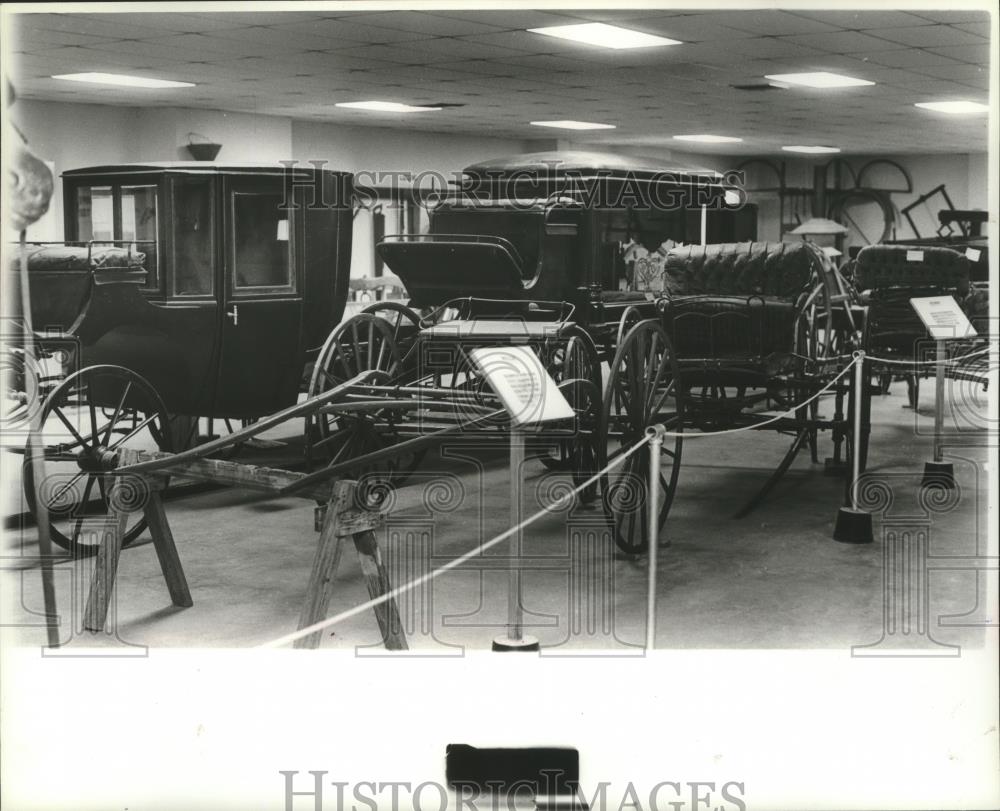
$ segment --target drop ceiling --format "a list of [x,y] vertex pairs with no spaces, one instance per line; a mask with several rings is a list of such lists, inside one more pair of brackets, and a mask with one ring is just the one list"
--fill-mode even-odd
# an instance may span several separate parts
[[[575,144],[670,146],[673,134],[712,133],[742,137],[745,142],[698,149],[728,154],[775,154],[786,144],[838,145],[846,153],[948,153],[987,150],[987,117],[936,114],[913,107],[915,102],[951,99],[987,101],[990,51],[989,15],[986,10],[703,10],[693,9],[527,10],[339,11],[335,6],[316,12],[232,12],[20,13],[13,19],[7,44],[11,77],[21,98],[120,105],[212,108],[322,122],[525,139],[553,137],[553,132],[528,125],[531,120],[573,119],[615,124],[617,129],[571,135]],[[608,22],[682,41],[682,45],[636,50],[601,49],[529,33],[525,29],[587,21]],[[827,70],[873,81],[875,86],[834,90],[789,89],[745,92],[731,86],[759,82],[765,74]],[[125,73],[197,83],[192,89],[155,90],[66,83],[49,77],[70,72]],[[463,105],[404,117],[337,108],[335,103],[371,99],[423,104],[442,102]]]

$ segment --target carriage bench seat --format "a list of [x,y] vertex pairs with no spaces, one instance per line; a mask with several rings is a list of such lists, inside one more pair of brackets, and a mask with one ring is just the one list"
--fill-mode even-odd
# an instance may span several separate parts
[[811,287],[822,262],[817,248],[804,242],[794,243],[749,242],[743,243],[673,248],[667,255],[664,270],[664,293],[658,302],[664,327],[670,336],[679,361],[684,365],[724,367],[764,379],[786,370],[794,359],[796,322],[801,301]]
[[487,345],[532,343],[558,337],[567,329],[575,326],[574,322],[566,321],[526,321],[511,319],[500,319],[478,318],[465,320],[456,319],[421,329],[420,334],[421,338],[437,341],[456,341],[466,344],[482,344]]
[[[90,293],[95,273],[111,271],[141,272],[143,282],[146,276],[143,267],[146,254],[115,246],[28,245],[27,263],[31,287],[32,322],[37,329],[55,332],[67,332],[78,316]],[[14,253],[11,270],[16,272],[20,264],[21,255]]]
[[950,248],[927,246],[876,245],[863,248],[857,256],[856,281],[868,306],[869,350],[876,354],[887,351],[912,355],[919,341],[927,337],[926,328],[909,301],[914,297],[953,295],[962,305],[968,305],[970,263],[966,256]]

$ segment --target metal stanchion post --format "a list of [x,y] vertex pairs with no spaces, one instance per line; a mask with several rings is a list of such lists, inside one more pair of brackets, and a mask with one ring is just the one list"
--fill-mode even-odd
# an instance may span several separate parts
[[942,437],[944,429],[945,390],[946,344],[945,340],[936,340],[935,404],[933,450],[933,461],[926,462],[921,487],[936,487],[944,489],[951,489],[955,488],[953,464],[944,460]]
[[[520,562],[521,550],[521,531],[519,530],[510,535],[508,557],[508,608],[507,635],[493,639],[492,647],[493,651],[540,651],[538,638],[523,635],[523,612]],[[513,426],[510,435],[510,515],[511,527],[516,527],[521,523],[522,503],[521,483],[526,441],[525,434]]]
[[851,543],[868,543],[873,542],[872,515],[859,508],[858,490],[861,473],[861,455],[864,389],[866,385],[864,366],[865,353],[861,350],[854,353],[853,397],[852,454],[851,478],[848,494],[848,506],[839,508],[833,538],[837,541]]
[[649,444],[648,528],[648,544],[647,548],[648,560],[646,637],[645,649],[649,651],[655,649],[655,639],[659,529],[659,483],[661,472],[661,458],[663,438],[666,429],[661,424],[647,428]]

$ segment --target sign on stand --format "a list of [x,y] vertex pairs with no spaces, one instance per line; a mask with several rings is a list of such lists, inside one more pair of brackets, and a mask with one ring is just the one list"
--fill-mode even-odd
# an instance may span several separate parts
[[909,300],[933,339],[940,341],[956,339],[967,339],[977,337],[977,333],[964,312],[952,296],[915,297]]
[[[526,439],[524,427],[550,421],[571,419],[575,413],[533,350],[528,345],[483,347],[470,350],[469,355],[510,415],[510,514],[511,528],[518,528],[521,522],[521,485]],[[520,564],[521,550],[521,533],[518,529],[511,534],[509,545],[509,573],[507,634],[493,640],[493,651],[536,651],[540,650],[537,638],[524,635]]]
[[936,362],[934,445],[933,461],[925,463],[923,486],[935,486],[949,489],[954,488],[953,465],[944,461],[941,441],[944,417],[944,387],[948,340],[976,338],[977,333],[964,312],[952,296],[913,297],[909,301],[936,343]]

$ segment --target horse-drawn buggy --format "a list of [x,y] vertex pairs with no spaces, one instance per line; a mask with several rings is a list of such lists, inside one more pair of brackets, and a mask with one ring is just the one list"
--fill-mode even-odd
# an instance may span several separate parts
[[[390,439],[399,460],[414,461],[410,451],[425,446],[427,404],[473,402],[486,414],[499,405],[462,349],[483,342],[523,342],[533,345],[577,413],[576,422],[562,440],[551,429],[538,436],[534,451],[547,467],[571,471],[579,483],[631,448],[651,425],[662,424],[673,435],[664,448],[660,523],[666,519],[677,485],[684,428],[717,429],[762,424],[794,434],[792,446],[765,492],[806,442],[816,456],[816,431],[831,427],[839,453],[852,414],[842,407],[847,386],[838,381],[861,332],[847,287],[819,250],[805,244],[777,245],[734,241],[754,234],[741,232],[741,188],[715,173],[674,170],[608,156],[553,153],[486,162],[467,168],[463,185],[432,208],[428,234],[389,237],[377,247],[385,263],[406,285],[411,305],[377,304],[335,330],[320,355],[309,391],[314,395],[331,390],[373,364],[385,377],[374,398],[347,411],[333,404],[319,419],[315,436],[332,450],[333,472],[384,460],[395,451],[376,447]],[[648,450],[636,453],[582,495],[601,500],[619,548],[636,553],[647,545]],[[819,418],[815,398],[828,385],[838,404],[831,419]],[[814,402],[779,420],[760,415],[762,411],[788,409],[812,397]],[[692,247],[709,235],[730,241],[721,245]],[[448,436],[456,426],[432,422],[433,430]],[[481,424],[459,417],[460,426]],[[366,452],[360,459],[344,447]]]
[[[534,456],[582,484],[639,442],[650,425],[667,428],[658,520],[665,521],[677,487],[683,431],[769,426],[794,435],[778,475],[805,444],[816,454],[817,431],[830,428],[838,450],[850,431],[842,373],[861,334],[858,309],[837,273],[812,246],[757,243],[740,185],[714,172],[676,170],[633,159],[553,153],[486,162],[465,169],[464,181],[431,208],[428,233],[385,238],[377,249],[406,287],[410,303],[380,302],[338,325],[346,296],[351,221],[350,174],[306,170],[144,165],[75,171],[66,175],[67,237],[79,243],[113,240],[127,248],[125,268],[91,267],[77,318],[65,332],[79,341],[79,367],[50,393],[43,408],[46,463],[66,472],[48,476],[39,489],[57,525],[56,541],[79,548],[81,518],[106,509],[107,478],[118,466],[118,448],[144,439],[149,447],[176,452],[175,463],[225,451],[294,416],[306,419],[306,454],[315,467],[294,489],[345,476],[399,484],[429,449],[460,434],[505,441],[512,425],[473,351],[484,346],[531,346],[572,408],[573,415],[530,436]],[[648,544],[646,493],[650,451],[643,449],[582,490],[579,498],[605,509],[618,547],[636,553]],[[256,420],[232,433],[198,443],[177,417]],[[817,398],[827,390],[836,398],[835,414],[826,420],[818,415]],[[298,397],[303,371],[309,372],[305,401]],[[129,525],[127,541],[143,530],[139,522]],[[133,469],[152,470],[159,463],[152,459]],[[35,484],[28,464],[27,491]]]

